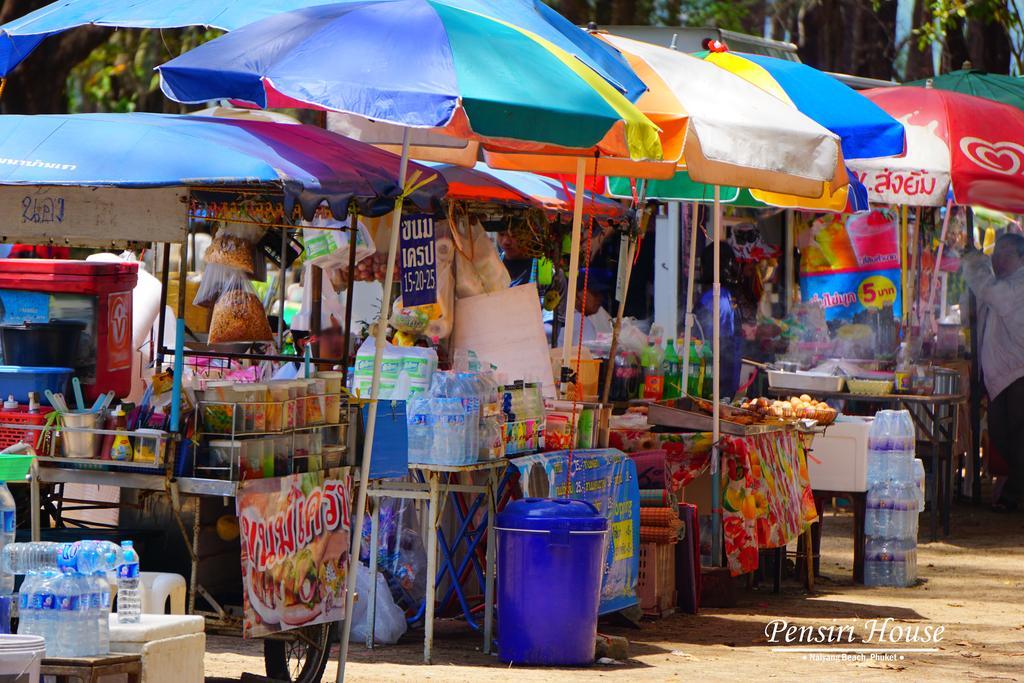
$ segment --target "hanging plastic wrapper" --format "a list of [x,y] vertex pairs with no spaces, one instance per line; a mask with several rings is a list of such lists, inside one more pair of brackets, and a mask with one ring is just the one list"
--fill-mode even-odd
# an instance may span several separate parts
[[455,296],[461,299],[507,289],[511,286],[511,279],[507,270],[499,255],[496,247],[478,220],[472,220],[464,215],[459,217],[451,232],[456,247],[455,288]]
[[[339,221],[331,217],[325,206],[321,206],[312,221],[302,223],[306,262],[327,270],[347,268],[349,263],[349,251],[352,239],[351,223],[349,219]],[[357,264],[374,254],[376,250],[373,240],[367,228],[361,221],[357,223],[355,246]]]

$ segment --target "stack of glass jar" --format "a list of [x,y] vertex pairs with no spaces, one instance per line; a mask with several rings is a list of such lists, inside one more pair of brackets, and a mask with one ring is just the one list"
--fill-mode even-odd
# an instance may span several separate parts
[[298,472],[314,471],[339,465],[347,434],[347,414],[342,409],[342,389],[344,374],[339,372],[325,372],[312,379],[276,380],[263,384],[250,384],[227,381],[212,381],[207,383],[197,407],[198,434],[201,438],[195,461],[196,477],[236,480],[280,476]]

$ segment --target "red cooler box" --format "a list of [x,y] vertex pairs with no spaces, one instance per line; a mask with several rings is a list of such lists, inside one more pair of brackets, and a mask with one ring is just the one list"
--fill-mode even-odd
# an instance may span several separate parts
[[65,260],[0,259],[0,302],[3,308],[2,323],[9,324],[58,320],[76,320],[86,324],[77,358],[67,364],[75,368],[88,401],[107,391],[114,391],[117,396],[126,396],[131,390],[133,306],[132,292],[137,282],[138,265],[134,263],[105,263]]

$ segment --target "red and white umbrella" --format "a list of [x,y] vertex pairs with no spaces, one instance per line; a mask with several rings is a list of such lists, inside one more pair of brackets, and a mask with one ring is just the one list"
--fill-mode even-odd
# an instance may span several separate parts
[[848,160],[848,165],[867,188],[870,201],[895,205],[944,206],[951,191],[953,204],[972,205],[1016,213],[1024,212],[1024,111],[990,100],[949,91],[928,88],[903,86],[872,89],[863,93],[906,127],[907,151],[903,157],[865,160]]

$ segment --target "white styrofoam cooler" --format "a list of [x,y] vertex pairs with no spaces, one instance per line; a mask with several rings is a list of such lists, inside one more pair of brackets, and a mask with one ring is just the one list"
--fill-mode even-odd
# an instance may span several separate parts
[[142,654],[142,683],[200,683],[204,680],[205,622],[202,617],[189,615],[162,615],[143,614],[139,624],[118,624],[116,614],[110,614],[111,653]]
[[850,492],[866,492],[868,488],[867,483],[867,468],[868,438],[871,422],[870,418],[863,419],[844,416],[841,420],[826,428],[825,433],[816,435],[808,459],[808,465],[811,488],[815,490]]

